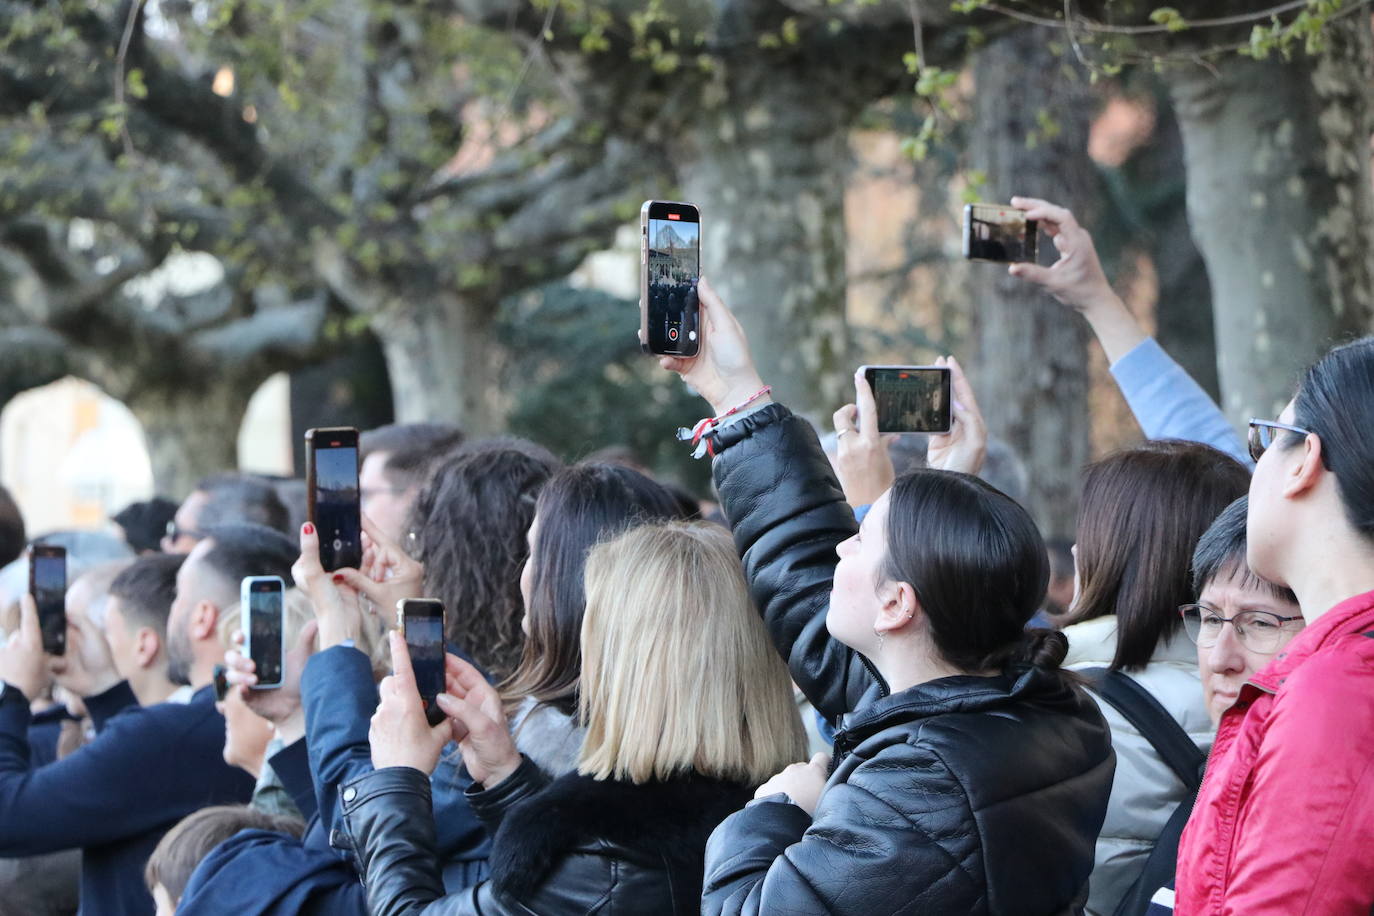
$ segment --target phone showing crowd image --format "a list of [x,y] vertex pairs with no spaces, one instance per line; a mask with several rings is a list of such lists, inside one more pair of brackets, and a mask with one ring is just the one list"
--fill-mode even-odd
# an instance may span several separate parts
[[694,357],[699,352],[701,330],[697,283],[700,277],[700,211],[694,204],[653,200],[644,203],[641,209],[640,342],[643,350],[649,354]]
[[1037,221],[1026,219],[1023,211],[1006,205],[977,203],[965,205],[963,224],[963,247],[965,259],[998,262],[1034,262],[1037,257]]
[[253,690],[281,687],[283,676],[284,640],[284,581],[276,576],[245,577],[241,582],[240,605],[240,627],[244,637],[244,652],[254,661],[257,680]]
[[67,618],[65,608],[65,597],[67,589],[67,553],[65,548],[53,545],[35,544],[30,551],[30,577],[29,590],[36,604],[44,652],[51,655],[65,655],[67,628]]
[[948,368],[936,366],[862,366],[861,370],[874,395],[879,433],[949,433],[951,426],[951,374]]
[[437,599],[404,599],[398,602],[398,624],[407,645],[419,694],[429,722],[434,726],[445,718],[436,701],[437,696],[445,690],[445,678],[444,605]]
[[359,482],[358,431],[351,427],[310,429],[305,433],[306,455],[308,516],[318,532],[322,565],[327,572],[346,567],[357,568],[362,562],[361,519]]

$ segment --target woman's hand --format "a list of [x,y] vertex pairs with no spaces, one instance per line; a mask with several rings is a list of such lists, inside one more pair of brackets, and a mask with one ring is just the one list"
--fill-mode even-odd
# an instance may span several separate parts
[[376,608],[384,624],[389,628],[394,627],[394,611],[400,600],[424,597],[424,566],[406,554],[403,549],[378,529],[367,516],[362,516],[364,555],[361,571],[343,567],[335,572],[344,584],[367,597]]
[[389,635],[395,673],[384,679],[379,686],[380,703],[371,721],[369,736],[374,768],[405,766],[427,773],[432,773],[450,736],[450,727],[446,722],[430,727],[419,695],[406,643],[398,631],[392,631]]
[[876,406],[871,388],[860,370],[855,375],[856,403],[843,405],[832,417],[837,436],[836,470],[847,501],[854,507],[870,505],[890,488],[895,478],[894,466],[887,447],[895,436],[879,434]]
[[239,687],[243,701],[250,710],[275,726],[279,737],[287,746],[304,735],[304,717],[301,698],[300,685],[304,667],[315,650],[319,622],[310,620],[300,631],[296,645],[285,653],[281,685],[275,688],[255,689],[258,681],[253,660],[240,651],[244,641],[242,632],[235,634],[235,648],[228,650],[225,656],[226,679],[232,685]]
[[1108,282],[1088,231],[1079,225],[1070,210],[1039,199],[1013,196],[1011,205],[1024,211],[1027,220],[1037,220],[1041,229],[1050,237],[1060,257],[1049,268],[1030,263],[1013,263],[1008,268],[1010,274],[1043,288],[1061,302],[1084,314],[1106,351],[1110,362],[1114,363],[1146,338],[1146,334]]
[[308,522],[301,527],[300,538],[301,555],[292,568],[292,575],[296,585],[310,596],[319,626],[318,630],[320,650],[326,649],[350,640],[358,641],[362,632],[363,616],[358,590],[347,584],[346,576],[341,572],[329,573],[324,570],[320,559],[318,531],[312,523]]
[[50,657],[49,668],[57,683],[72,694],[82,698],[99,695],[123,681],[114,663],[104,631],[84,614],[69,614],[66,651],[63,655]]
[[755,794],[756,799],[779,793],[785,794],[809,815],[813,815],[828,778],[828,770],[831,758],[825,752],[818,752],[808,762],[791,764],[758,788]]
[[986,456],[987,436],[986,427],[972,389],[957,360],[952,357],[938,359],[936,364],[948,367],[951,372],[952,406],[952,420],[950,433],[930,437],[927,450],[927,466],[937,469],[962,472],[975,475],[981,470]]
[[663,356],[659,359],[660,366],[676,373],[711,404],[714,415],[718,416],[755,394],[763,385],[749,351],[747,339],[737,320],[706,280],[698,281],[698,298],[701,314],[702,335],[697,356],[692,358]]
[[446,657],[446,675],[447,693],[438,696],[438,705],[451,718],[451,737],[457,741],[469,774],[475,781],[490,789],[514,773],[521,766],[521,755],[515,745],[506,721],[500,696],[475,667],[449,653]]

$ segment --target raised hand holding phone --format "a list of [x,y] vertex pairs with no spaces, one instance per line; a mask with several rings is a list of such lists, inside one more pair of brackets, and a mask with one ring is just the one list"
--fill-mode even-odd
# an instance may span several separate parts
[[389,635],[394,672],[379,684],[380,703],[371,721],[369,736],[373,766],[378,769],[397,766],[406,766],[431,774],[452,731],[445,721],[431,727],[421,702],[405,641],[399,632],[393,630]]
[[65,599],[68,583],[66,548],[47,544],[36,544],[30,549],[29,566],[29,591],[36,603],[44,650],[48,654],[58,656],[65,652],[68,625],[65,608]]
[[20,599],[20,626],[0,648],[0,680],[20,691],[29,702],[37,698],[49,680],[47,665],[48,656],[43,652],[43,638],[38,617],[37,606],[31,594],[23,594]]
[[357,568],[362,564],[362,537],[359,478],[358,430],[350,427],[309,429],[306,433],[307,510],[309,518],[320,535],[319,553],[322,567],[328,572],[344,567]]
[[957,360],[953,356],[940,358],[936,363],[949,368],[951,375],[953,421],[948,433],[931,436],[927,449],[927,465],[933,468],[977,475],[981,470],[986,454],[987,436],[986,427],[971,386]]
[[843,405],[832,417],[837,436],[836,471],[847,501],[853,506],[870,505],[890,488],[895,478],[895,470],[887,447],[892,437],[880,435],[878,428],[878,412],[873,394],[862,367],[855,374],[856,403]]
[[702,279],[699,284],[701,319],[704,329],[702,342],[696,357],[664,356],[659,359],[660,367],[679,374],[683,380],[709,402],[717,415],[746,400],[763,387],[748,346],[747,338],[737,319],[706,280]]
[[438,697],[438,704],[450,718],[452,739],[458,742],[469,775],[486,788],[492,788],[520,768],[522,759],[509,730],[499,693],[473,665],[449,653],[446,659],[447,693]]
[[123,680],[116,667],[104,631],[84,614],[68,615],[67,652],[59,656],[50,656],[49,669],[57,683],[72,694],[82,698],[98,695],[110,689]]
[[307,522],[301,527],[300,540],[301,554],[292,568],[293,581],[309,595],[319,624],[319,640],[321,649],[329,648],[350,639],[357,641],[362,633],[363,617],[359,593],[347,584],[342,574],[327,572],[320,561],[318,532],[313,523]]
[[[394,608],[402,600],[422,597],[425,571],[423,565],[406,554],[399,545],[389,539],[367,516],[363,514],[362,523],[364,551],[362,569],[342,568],[334,572],[343,583],[366,596],[378,610]],[[389,626],[389,617],[383,615]]]

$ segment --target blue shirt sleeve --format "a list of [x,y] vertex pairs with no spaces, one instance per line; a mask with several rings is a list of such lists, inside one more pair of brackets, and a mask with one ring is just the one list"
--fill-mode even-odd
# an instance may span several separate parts
[[1111,371],[1136,419],[1149,439],[1181,439],[1210,445],[1230,455],[1249,467],[1253,466],[1246,446],[1214,401],[1153,338],[1147,338],[1114,364]]

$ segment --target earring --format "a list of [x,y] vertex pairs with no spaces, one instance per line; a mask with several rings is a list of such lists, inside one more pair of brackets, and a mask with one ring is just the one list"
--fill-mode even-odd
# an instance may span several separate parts
[[884,643],[886,633],[878,630],[875,626],[874,632],[878,639],[877,653],[881,653]]

